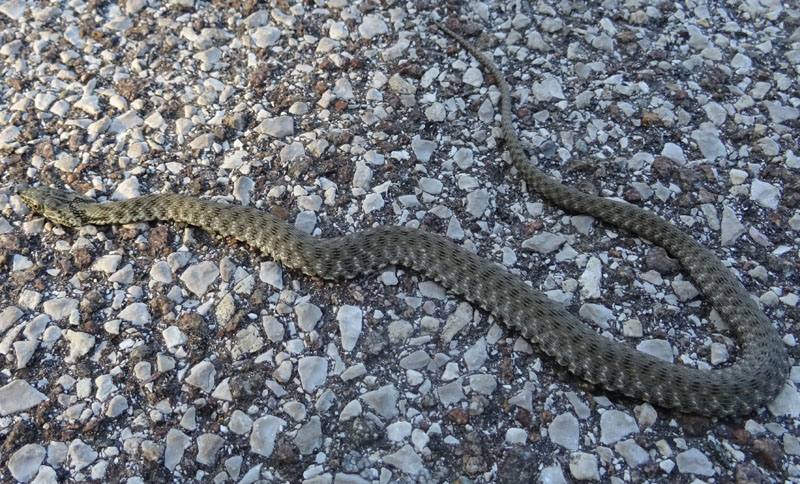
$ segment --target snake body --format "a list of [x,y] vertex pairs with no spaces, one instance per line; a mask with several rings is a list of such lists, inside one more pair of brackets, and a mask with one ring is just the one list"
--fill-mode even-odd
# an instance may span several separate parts
[[714,254],[672,224],[636,206],[591,195],[563,185],[533,165],[524,152],[512,123],[510,89],[500,69],[472,44],[444,25],[438,27],[457,41],[491,73],[501,93],[502,132],[514,166],[527,187],[566,211],[590,215],[664,247],[683,267],[720,315],[728,322],[741,346],[737,360],[729,367],[710,371],[671,364],[599,335],[562,306],[531,287],[503,267],[466,250],[442,236],[406,227],[377,227],[339,237],[322,239],[310,236],[266,212],[248,207],[227,205],[177,194],[154,194],[108,203],[97,203],[89,197],[47,187],[37,187],[21,192],[21,198],[32,210],[66,226],[121,224],[154,220],[183,222],[248,243],[289,267],[325,279],[350,278],[370,273],[388,265],[402,265],[416,270],[495,315],[572,372],[607,389],[661,406],[704,415],[722,416],[747,413],[774,399],[786,380],[790,367],[786,349],[773,325],[747,291]]

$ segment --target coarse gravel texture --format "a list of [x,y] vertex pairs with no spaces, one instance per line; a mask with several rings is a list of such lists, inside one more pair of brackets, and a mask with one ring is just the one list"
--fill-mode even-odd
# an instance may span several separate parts
[[[773,0],[656,2],[627,1],[455,2],[213,2],[140,0],[47,2],[8,0],[0,5],[0,416],[0,481],[5,482],[303,482],[308,484],[386,482],[740,482],[789,482],[800,479],[800,368],[797,364],[800,233],[800,9]],[[549,173],[587,191],[628,201],[654,211],[708,245],[735,271],[779,328],[795,366],[778,400],[753,415],[717,420],[681,414],[603,391],[574,377],[479,309],[401,267],[341,283],[322,282],[287,270],[242,245],[190,227],[167,223],[64,229],[28,212],[15,191],[21,183],[67,187],[100,199],[122,199],[153,192],[177,192],[260,207],[320,237],[383,224],[407,225],[442,234],[509,268],[583,317],[598,332],[679,364],[707,368],[725,365],[737,356],[732,335],[663,250],[581,215],[563,213],[520,186],[500,142],[498,92],[477,62],[432,26],[434,20],[447,18],[501,66],[514,90],[515,120],[528,151]]]

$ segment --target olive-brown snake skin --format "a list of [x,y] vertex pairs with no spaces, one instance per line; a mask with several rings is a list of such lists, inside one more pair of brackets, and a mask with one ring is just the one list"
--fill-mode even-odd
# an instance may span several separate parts
[[46,187],[30,188],[20,195],[30,208],[55,222],[69,226],[119,224],[157,220],[183,222],[249,243],[285,265],[324,279],[352,278],[394,263],[415,269],[492,313],[577,375],[615,392],[686,412],[718,416],[748,413],[773,399],[785,383],[790,367],[787,351],[774,326],[737,279],[714,254],[672,224],[636,206],[587,194],[563,185],[533,165],[524,152],[512,123],[510,89],[497,65],[466,40],[445,26],[438,26],[474,56],[491,73],[501,93],[502,132],[516,170],[529,189],[568,212],[587,214],[662,246],[678,260],[713,307],[731,327],[741,347],[736,362],[724,369],[704,370],[671,364],[599,335],[562,307],[499,265],[475,255],[439,235],[405,227],[377,227],[341,237],[321,239],[310,236],[266,212],[247,207],[227,205],[182,195],[153,194],[122,201],[98,204],[88,197]]

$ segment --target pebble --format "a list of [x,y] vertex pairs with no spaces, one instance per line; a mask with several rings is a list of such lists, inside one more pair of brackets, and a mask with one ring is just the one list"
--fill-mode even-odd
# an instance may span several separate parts
[[67,317],[78,308],[79,301],[76,299],[63,297],[49,300],[43,303],[43,311],[55,321],[58,321]]
[[69,353],[65,360],[71,363],[77,361],[91,351],[95,344],[95,337],[90,334],[71,330],[67,330],[64,334],[70,345],[69,348]]
[[464,73],[462,77],[462,82],[477,88],[482,86],[483,82],[483,77],[482,72],[478,69],[473,67],[469,67]]
[[212,362],[206,361],[201,361],[192,367],[188,375],[185,380],[187,384],[194,386],[207,393],[213,389],[215,385],[215,380],[216,370]]
[[383,456],[383,462],[396,468],[402,472],[413,476],[419,474],[423,469],[423,462],[421,457],[416,453],[411,445],[407,444],[396,452]]
[[578,312],[580,316],[593,322],[603,329],[607,329],[610,328],[610,322],[615,319],[614,313],[609,309],[602,305],[598,304],[586,303],[588,304],[582,304]]
[[601,435],[600,439],[602,443],[608,445],[616,442],[630,434],[639,432],[639,428],[634,418],[626,413],[616,410],[608,410],[601,415],[600,422]]
[[673,361],[673,353],[671,345],[668,341],[660,339],[652,339],[650,340],[643,341],[636,346],[637,350],[663,360],[672,363]]
[[266,283],[279,290],[283,288],[282,266],[278,263],[273,261],[266,261],[261,263],[260,267],[259,278],[262,282]]
[[399,397],[399,392],[393,384],[381,386],[379,389],[368,392],[360,396],[361,400],[376,412],[380,416],[387,420],[391,420],[398,415],[397,405],[397,401]]
[[482,188],[480,189],[474,190],[467,194],[466,200],[467,198],[466,210],[474,217],[481,217],[489,205],[490,196],[488,191]]
[[358,31],[361,36],[367,39],[371,39],[379,35],[383,35],[389,33],[388,27],[384,20],[379,15],[373,14],[364,15],[362,22],[358,27]]
[[359,307],[346,305],[339,308],[337,315],[341,337],[342,347],[345,351],[352,351],[355,347],[362,330],[363,311]]
[[321,446],[323,437],[322,433],[321,422],[319,416],[313,416],[308,423],[301,427],[297,432],[294,439],[294,443],[302,455],[306,455],[310,454]]
[[522,247],[526,249],[531,249],[543,254],[548,254],[557,250],[566,242],[566,237],[562,235],[548,232],[541,232],[522,242]]
[[581,296],[585,299],[595,299],[601,297],[600,285],[602,278],[602,262],[597,257],[591,257],[588,262],[584,271],[579,278],[579,282],[581,286]]
[[96,260],[92,265],[90,269],[94,271],[98,271],[110,274],[116,271],[118,266],[122,259],[122,255],[111,254],[113,255],[109,255],[103,256]]
[[339,415],[339,421],[342,422],[348,421],[362,414],[363,410],[361,405],[358,400],[353,400],[346,404]]
[[267,416],[258,418],[254,423],[250,437],[250,451],[265,457],[270,457],[274,449],[275,440],[278,434],[287,423],[283,420],[277,417],[268,414]]
[[325,358],[317,356],[308,356],[300,359],[298,363],[298,372],[303,389],[307,392],[312,392],[317,388],[326,382],[328,373],[328,362]]
[[[433,141],[421,139],[419,136],[414,136],[411,142],[412,150],[417,158],[424,163],[429,161],[433,153],[437,147],[437,143]],[[441,181],[440,186],[439,191],[441,191]]]
[[168,470],[172,471],[180,462],[186,449],[190,447],[192,442],[190,437],[178,430],[174,429],[170,429],[166,436],[166,443],[164,455],[164,465]]
[[424,350],[420,349],[400,359],[398,363],[401,368],[415,370],[425,368],[430,363],[431,359],[427,352]]
[[237,409],[231,415],[228,424],[229,429],[235,433],[241,435],[249,433],[253,425],[253,420],[245,413]]
[[446,406],[457,403],[465,398],[463,391],[462,383],[460,379],[453,382],[439,386],[436,391],[439,399],[442,405]]
[[119,318],[138,326],[149,325],[151,321],[151,317],[147,305],[144,303],[131,303],[122,310],[118,315]]
[[15,479],[21,482],[27,482],[35,477],[46,455],[46,449],[38,444],[26,444],[13,453],[7,462],[8,470]]
[[464,361],[469,371],[473,371],[478,369],[485,363],[488,358],[486,343],[486,339],[482,337],[477,342],[464,352]]
[[421,177],[419,183],[419,188],[425,192],[433,195],[437,195],[441,193],[443,188],[443,184],[441,181],[431,178],[425,177]]
[[509,444],[525,444],[527,440],[528,434],[524,429],[518,428],[511,428],[506,431],[505,442]]
[[382,209],[385,205],[385,201],[380,193],[368,193],[363,201],[362,208],[363,212],[366,214]]
[[548,102],[554,99],[565,99],[559,79],[551,76],[547,76],[541,81],[534,82],[532,86],[532,93],[538,102]]
[[279,139],[294,135],[294,121],[292,117],[288,116],[280,116],[266,119],[256,128],[256,131]]
[[755,178],[751,184],[750,199],[756,202],[763,207],[773,209],[777,209],[781,196],[780,190],[772,184],[756,179]]
[[661,156],[663,156],[670,159],[679,165],[685,165],[687,161],[685,154],[682,148],[678,144],[667,142],[662,149]]
[[698,147],[706,160],[713,163],[718,158],[725,158],[727,155],[727,151],[724,145],[720,139],[717,130],[711,125],[707,127],[705,122],[700,129],[692,131],[691,138],[697,143]]
[[576,480],[589,480],[596,481],[600,479],[597,457],[594,455],[582,452],[574,452],[570,455],[569,468],[571,473]]
[[183,272],[180,278],[188,290],[199,297],[203,296],[219,275],[220,272],[216,264],[210,261],[205,261],[190,266]]
[[720,228],[720,241],[721,245],[726,246],[733,245],[739,237],[745,233],[746,229],[744,225],[740,223],[735,212],[730,207],[726,206],[723,209],[723,213]]
[[715,472],[714,468],[707,456],[697,449],[690,449],[680,453],[675,457],[679,472],[686,474],[694,474],[702,476],[713,476]]
[[628,466],[634,468],[644,464],[650,459],[649,454],[632,439],[629,439],[618,442],[613,449],[624,458]]
[[445,121],[447,112],[443,103],[435,102],[425,109],[424,113],[427,120],[433,122],[441,122]]
[[564,476],[563,470],[559,464],[555,463],[553,465],[543,468],[539,475],[538,484],[569,484]]
[[72,468],[79,471],[93,463],[98,458],[98,453],[89,445],[85,443],[80,439],[75,439],[70,444],[68,450],[69,461]]
[[767,407],[773,415],[779,416],[782,415],[787,415],[794,418],[800,416],[800,394],[792,383],[786,383],[781,391],[775,399],[767,405]]
[[225,440],[221,437],[217,435],[209,433],[204,433],[197,437],[197,454],[196,461],[203,465],[214,466],[217,454],[225,444]]
[[780,101],[762,101],[762,103],[767,109],[773,123],[782,123],[786,121],[794,120],[800,118],[800,109],[789,106],[784,106]]
[[552,421],[548,427],[548,434],[551,441],[569,450],[577,450],[579,445],[579,427],[578,420],[571,414],[567,413],[559,415]]
[[[317,306],[307,302],[302,302],[295,306],[294,311],[297,318],[298,327],[303,331],[313,331],[322,317],[322,310]],[[283,333],[283,328],[281,325],[280,330],[282,336]],[[270,335],[270,339],[274,339]]]

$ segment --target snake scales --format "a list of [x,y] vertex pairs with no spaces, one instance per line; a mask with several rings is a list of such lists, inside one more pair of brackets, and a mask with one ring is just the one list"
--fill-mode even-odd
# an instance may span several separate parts
[[438,27],[456,40],[491,73],[501,93],[502,132],[514,166],[529,188],[566,211],[588,214],[664,247],[683,267],[720,315],[730,324],[742,348],[735,363],[725,369],[703,370],[670,364],[599,335],[561,307],[502,267],[467,251],[443,237],[407,227],[377,227],[341,237],[317,239],[264,212],[248,207],[226,205],[196,198],[172,194],[154,194],[116,202],[98,204],[92,199],[69,192],[41,186],[23,191],[20,197],[31,209],[60,224],[76,227],[86,224],[119,224],[157,220],[183,222],[249,243],[289,267],[325,279],[352,278],[394,263],[415,269],[494,314],[572,372],[607,389],[685,412],[720,416],[748,413],[774,398],[787,378],[789,363],[786,350],[774,326],[731,272],[710,252],[672,224],[635,206],[594,196],[563,185],[534,166],[526,156],[512,124],[510,89],[499,68],[473,45],[444,25]]

